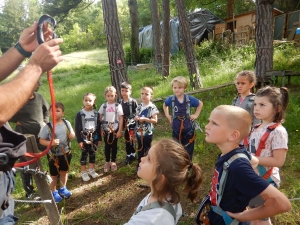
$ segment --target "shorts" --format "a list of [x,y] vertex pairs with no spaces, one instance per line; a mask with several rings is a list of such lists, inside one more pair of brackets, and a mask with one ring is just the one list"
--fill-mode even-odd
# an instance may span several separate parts
[[[67,154],[66,152],[67,162],[64,155],[55,156],[51,157],[48,155],[47,154],[49,169],[51,177],[52,176],[58,176],[59,172],[68,172],[69,170],[69,166],[72,158],[72,154],[70,150]],[[57,159],[58,157],[58,168],[54,165],[56,157]]]

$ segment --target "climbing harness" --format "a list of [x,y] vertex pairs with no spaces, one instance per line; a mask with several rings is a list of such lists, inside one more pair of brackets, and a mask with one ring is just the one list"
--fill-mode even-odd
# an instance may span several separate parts
[[196,223],[199,224],[209,225],[210,223],[208,217],[208,212],[211,210],[223,217],[223,219],[226,225],[238,225],[239,223],[238,219],[233,219],[224,211],[220,208],[220,205],[224,191],[229,171],[230,166],[236,159],[241,158],[247,159],[249,162],[249,158],[243,153],[238,153],[234,155],[229,159],[229,160],[223,163],[223,170],[219,183],[219,187],[217,191],[218,196],[217,199],[217,205],[212,207],[209,194],[205,199],[204,199],[200,205],[196,215]]
[[[107,103],[104,103],[103,108],[103,116],[101,125],[102,129],[105,133],[107,137],[107,142],[110,146],[113,143],[116,137],[116,134],[114,128],[113,130],[113,125],[115,124],[119,125],[118,117],[118,113],[117,108],[118,110],[119,103],[115,103],[115,110],[114,121],[112,122],[108,122],[106,119],[106,113]],[[109,139],[112,134],[112,140],[110,143]]]
[[[26,152],[25,156],[28,157],[34,158],[25,162],[17,163],[13,166],[16,167],[22,167],[36,162],[43,156],[47,154],[51,147],[52,143],[53,139],[54,141],[56,114],[55,97],[54,90],[52,76],[52,71],[51,70],[47,71],[47,76],[50,92],[52,105],[52,109],[53,125],[52,136],[49,144],[45,150],[40,153],[32,153]],[[56,27],[56,20],[48,15],[44,15],[38,20],[37,37],[38,43],[40,44],[44,43],[44,39],[43,32],[44,23],[47,23],[51,25],[53,29]],[[52,32],[52,38],[56,38],[56,36],[54,32]]]
[[[266,131],[262,136],[259,143],[258,147],[255,153],[255,156],[259,157],[261,153],[261,151],[265,148],[265,144],[271,132],[281,125],[280,123],[277,123],[271,126],[268,126]],[[261,177],[270,183],[274,180],[271,179],[271,176],[273,171],[273,167],[269,168],[268,172],[263,166],[259,165],[258,164],[257,168]],[[247,138],[244,139],[244,144],[249,150],[249,143],[250,145],[248,138],[250,137],[251,133],[250,133]],[[258,128],[261,124],[257,124],[254,128]]]
[[[255,94],[251,94],[246,97],[250,96],[250,99],[249,97],[248,102],[246,106],[246,110],[249,111],[247,110],[252,110],[254,102],[255,96]],[[237,100],[239,96],[238,96],[234,98],[232,102],[232,105],[235,106],[236,106]]]
[[84,112],[81,109],[80,113],[82,125],[81,137],[82,137],[84,143],[90,145],[92,145],[92,149],[95,151],[97,150],[97,146],[94,142],[98,137],[97,132],[95,132],[98,126],[98,112],[96,111],[94,111],[94,128],[90,129],[86,129],[85,126],[86,121]]

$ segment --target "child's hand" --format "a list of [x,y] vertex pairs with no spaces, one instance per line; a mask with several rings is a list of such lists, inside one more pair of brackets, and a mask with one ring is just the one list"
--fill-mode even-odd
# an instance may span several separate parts
[[102,145],[102,141],[98,141],[98,147],[100,147]]
[[233,213],[226,211],[227,214],[231,217],[236,219],[241,222],[245,222],[248,220],[243,219],[244,217],[244,212],[237,213]]
[[101,130],[101,136],[104,137],[105,135],[105,131],[103,130]]
[[52,146],[58,146],[60,141],[60,139],[54,139],[52,142]]
[[190,114],[190,120],[193,121],[197,119],[197,115],[196,117],[193,113],[191,116]]
[[139,116],[135,116],[134,119],[136,121],[137,121],[141,118]]
[[116,135],[117,139],[118,138],[122,137],[122,133],[121,130],[119,130]]
[[84,146],[83,142],[79,142],[81,143],[78,143],[78,145],[80,149],[84,148]]
[[172,124],[172,117],[173,116],[169,115],[165,117],[167,118],[169,123]]
[[69,136],[69,137],[71,140],[75,138],[75,134],[74,133],[70,133]]

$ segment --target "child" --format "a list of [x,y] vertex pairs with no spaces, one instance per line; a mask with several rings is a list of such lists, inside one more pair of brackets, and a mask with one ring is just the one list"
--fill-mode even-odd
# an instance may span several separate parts
[[[210,197],[211,205],[215,210],[211,209],[208,213],[210,224],[216,224],[220,225],[225,224],[223,217],[219,214],[224,214],[224,218],[229,215],[229,219],[235,218],[242,224],[250,224],[244,222],[256,219],[272,216],[289,210],[291,207],[289,200],[277,189],[255,173],[249,161],[250,156],[244,147],[239,147],[240,141],[248,135],[252,124],[252,117],[246,110],[234,106],[222,105],[215,108],[211,113],[209,119],[209,123],[205,126],[206,132],[206,136],[205,140],[209,143],[215,143],[222,152],[218,159],[211,185]],[[265,199],[265,203],[258,208],[247,210],[248,202],[258,194]],[[234,155],[237,156],[238,152],[245,157],[238,156],[225,171],[222,164],[230,161]],[[222,180],[224,172],[228,175],[226,181]],[[220,187],[224,182],[223,192]]]
[[253,121],[252,126],[253,126],[260,123],[260,120],[259,120],[254,116],[253,111],[253,106],[255,94],[251,93],[251,89],[253,88],[256,83],[256,75],[251,71],[242,71],[236,75],[235,82],[236,88],[238,92],[238,96],[237,97],[233,99],[232,105],[240,107],[248,111],[252,116]]
[[[187,89],[188,83],[186,77],[179,76],[174,78],[171,82],[172,87],[174,95],[169,97],[163,104],[163,109],[166,116],[169,122],[172,126],[173,131],[172,133],[172,137],[184,146],[190,156],[191,162],[193,156],[194,148],[195,130],[193,124],[198,117],[203,107],[203,103],[199,100],[191,96],[184,94],[185,90]],[[195,113],[191,114],[190,107],[195,107],[196,109]],[[171,106],[172,116],[169,113],[169,108]]]
[[[50,173],[52,180],[50,187],[54,199],[56,203],[62,202],[62,198],[69,198],[72,194],[66,187],[68,177],[68,173],[72,156],[71,151],[70,144],[70,140],[75,139],[75,134],[71,125],[69,121],[63,119],[64,113],[64,105],[60,102],[55,102],[56,112],[56,119],[55,134],[55,138],[52,142],[52,146],[47,156]],[[52,134],[51,134],[53,123],[47,123],[43,128],[41,132],[39,141],[42,146],[49,146],[50,142]],[[56,189],[58,174],[60,181],[60,189],[58,190]],[[52,118],[52,106],[50,106],[50,115]]]
[[[141,97],[142,103],[138,106],[136,111],[136,115],[134,119],[136,122],[136,131],[135,129],[137,139],[138,141],[138,164],[142,161],[141,160],[141,157],[146,156],[149,149],[150,149],[153,136],[154,128],[153,124],[157,124],[157,115],[159,112],[157,108],[151,101],[151,100],[153,96],[153,91],[152,87],[146,86],[141,89]],[[136,172],[138,169],[138,165],[137,165]]]
[[185,184],[184,189],[187,193],[189,199],[193,202],[199,191],[202,180],[202,172],[199,166],[190,162],[189,155],[180,144],[173,140],[169,139],[161,139],[150,148],[148,155],[142,158],[138,168],[138,176],[143,179],[149,184],[151,191],[140,203],[135,213],[125,225],[143,224],[144,225],[157,224],[155,225],[177,224],[178,221],[182,214],[182,209],[180,203],[179,189],[181,189],[183,184]]
[[[279,168],[284,164],[288,148],[287,144],[288,140],[288,135],[286,129],[280,124],[283,123],[285,111],[287,107],[289,98],[288,90],[285,87],[279,88],[267,86],[258,90],[254,102],[254,115],[263,122],[259,125],[255,126],[249,137],[249,145],[247,149],[259,159],[259,165],[256,172],[274,186],[279,188],[280,182]],[[262,204],[259,197],[250,202],[250,207],[255,207]],[[266,218],[254,224],[271,224],[270,218]],[[256,221],[252,221],[253,225]],[[263,145],[265,147],[259,147]]]
[[116,161],[117,151],[117,144],[118,138],[122,137],[123,117],[123,113],[122,106],[116,102],[117,97],[116,90],[113,86],[108,86],[105,90],[104,94],[107,102],[101,105],[99,110],[101,126],[101,133],[104,138],[105,146],[105,154],[106,162],[104,166],[104,172],[108,172],[109,170],[116,171],[117,169]]
[[123,125],[125,130],[124,133],[124,138],[126,142],[126,151],[127,155],[125,160],[124,163],[126,164],[130,164],[136,159],[134,145],[133,143],[134,139],[134,133],[135,123],[133,119],[135,115],[137,106],[138,105],[136,100],[130,97],[132,91],[132,87],[129,83],[125,82],[124,81],[121,85],[121,91],[122,99],[119,101],[122,106],[123,111],[124,115]]
[[[78,144],[81,151],[82,149],[80,162],[81,166],[82,176],[83,181],[89,181],[90,179],[89,174],[93,178],[97,178],[99,175],[95,171],[95,153],[97,149],[97,146],[101,146],[102,140],[100,132],[100,128],[99,115],[97,111],[95,106],[96,96],[92,93],[86,93],[83,97],[83,103],[84,107],[77,113],[75,120],[75,132]],[[87,172],[86,165],[88,155],[89,157],[89,169]]]

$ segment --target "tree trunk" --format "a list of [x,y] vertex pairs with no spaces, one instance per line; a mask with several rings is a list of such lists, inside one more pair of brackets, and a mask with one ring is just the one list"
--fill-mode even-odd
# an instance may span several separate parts
[[262,78],[257,80],[263,80],[263,76],[264,77],[267,70],[272,70],[273,68],[273,11],[273,6],[274,0],[257,0],[256,3],[256,54],[255,69],[255,73],[257,77],[261,77]]
[[162,8],[163,14],[163,36],[162,34],[163,39],[162,52],[163,52],[162,57],[162,76],[165,77],[169,76],[170,72],[170,0],[163,0],[163,4]]
[[176,6],[178,14],[180,31],[181,31],[182,38],[185,54],[190,78],[190,82],[193,89],[197,88],[202,87],[202,84],[198,67],[198,64],[195,55],[192,40],[190,29],[189,22],[186,12],[186,8],[184,2],[184,0],[176,0]]
[[116,88],[119,99],[121,96],[121,90],[120,86],[122,82],[128,82],[128,79],[126,71],[126,66],[124,58],[124,52],[122,44],[121,34],[119,24],[117,10],[116,0],[102,0],[103,15],[105,27],[106,35],[106,39],[108,55],[110,67],[111,83]]
[[139,63],[139,29],[138,10],[137,1],[135,0],[128,0],[129,9],[130,13],[131,33],[130,45],[131,47],[131,64],[133,65],[137,65],[135,64]]
[[157,0],[150,0],[150,5],[152,20],[153,41],[153,45],[154,49],[155,59],[156,73],[161,73],[162,69],[162,61],[161,50],[162,46],[161,41],[160,22],[159,17]]
[[233,16],[234,12],[234,8],[235,0],[227,0],[227,16],[228,18]]

